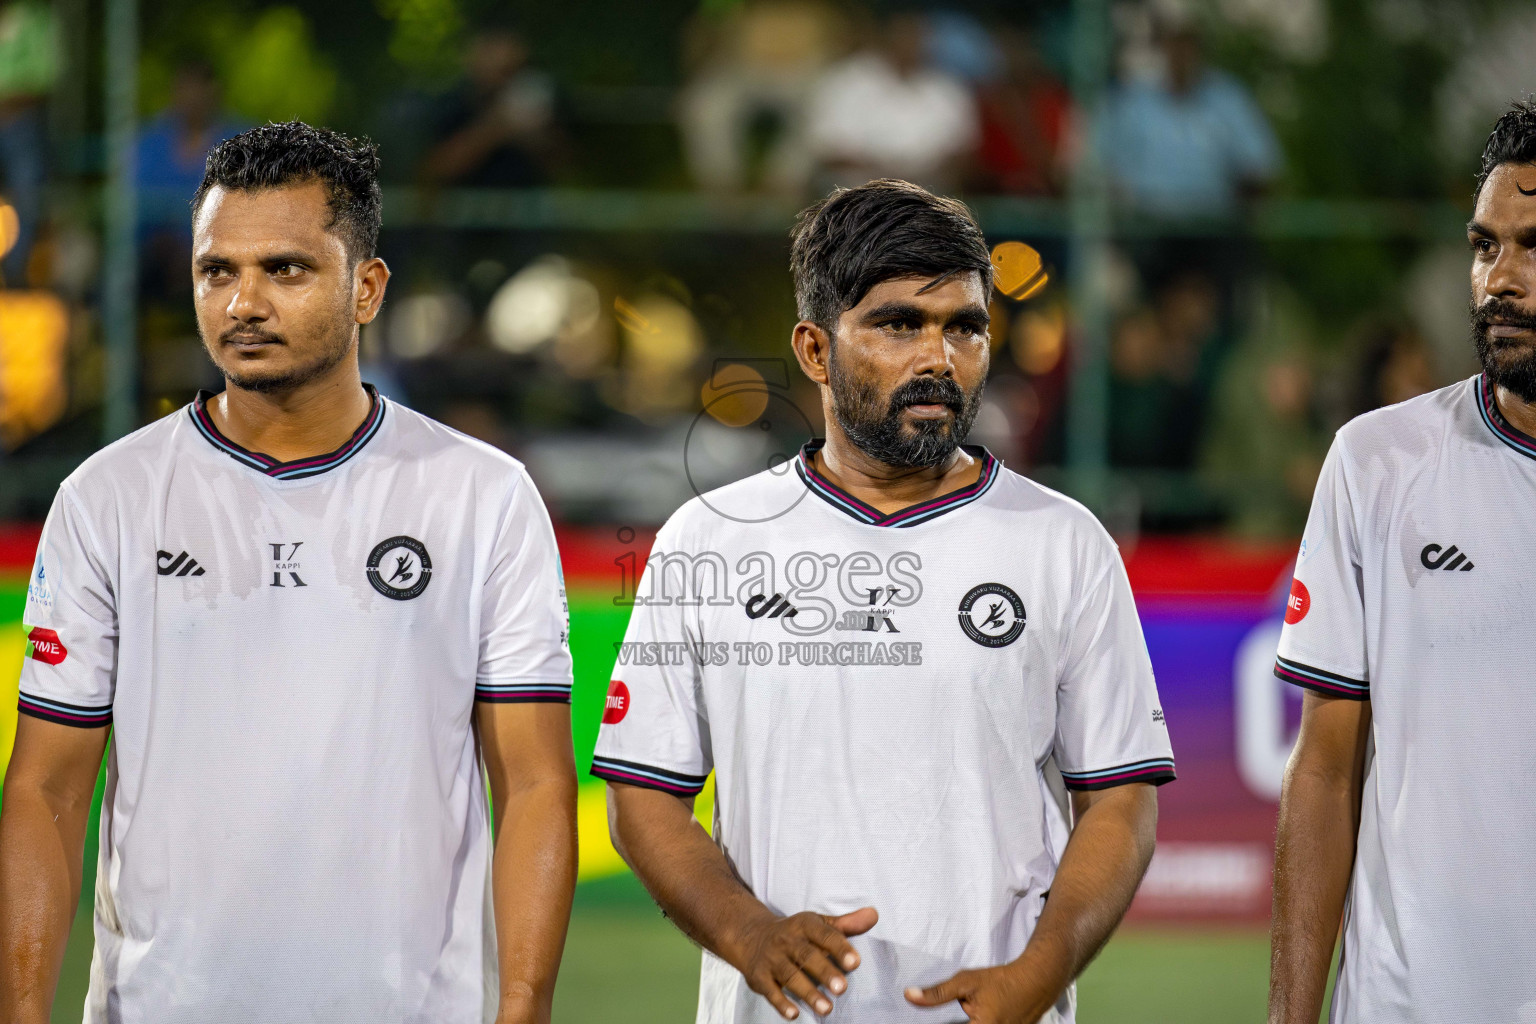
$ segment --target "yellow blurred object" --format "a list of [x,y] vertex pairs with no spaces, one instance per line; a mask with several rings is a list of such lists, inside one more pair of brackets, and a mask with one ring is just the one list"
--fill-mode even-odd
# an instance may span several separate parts
[[1065,351],[1066,315],[1064,307],[1058,303],[1052,303],[1040,308],[1027,309],[1015,319],[1011,336],[1011,351],[1016,364],[1027,373],[1036,376],[1049,373],[1057,367]]
[[733,363],[720,367],[704,385],[701,392],[701,400],[704,410],[717,421],[729,427],[745,427],[759,418],[767,408],[768,398],[767,384],[761,374],[749,366]]
[[17,212],[13,206],[0,202],[0,257],[6,256],[15,244],[19,236],[19,220]]
[[4,777],[12,749],[16,724],[16,713],[18,682],[27,644],[25,633],[18,623],[0,628],[0,780]]
[[66,305],[51,293],[39,291],[0,291],[0,445],[10,450],[54,424],[66,409],[65,364],[69,320]]
[[995,355],[1009,336],[1011,325],[1011,319],[1009,305],[994,295],[988,305],[990,321],[988,329],[990,350]]
[[625,338],[623,405],[628,412],[645,419],[658,420],[671,413],[678,412],[691,405],[693,386],[686,373],[703,350],[703,334],[689,309],[676,300],[662,295],[650,294],[631,303],[620,297],[615,299],[614,309]]
[[1015,241],[999,243],[991,252],[991,261],[994,267],[994,284],[997,290],[1012,299],[1023,301],[1038,295],[1050,281],[1039,253],[1029,245]]
[[[626,865],[613,847],[610,839],[606,806],[606,783],[582,783],[578,791],[577,826],[579,840],[578,863],[578,881],[583,882],[619,874],[627,870]],[[706,830],[712,832],[715,785],[715,775],[711,774],[694,804],[695,817]]]

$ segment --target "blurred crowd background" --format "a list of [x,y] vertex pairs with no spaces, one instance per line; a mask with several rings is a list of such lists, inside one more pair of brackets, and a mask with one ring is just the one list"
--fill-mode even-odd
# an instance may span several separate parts
[[[795,316],[786,237],[796,212],[832,187],[890,174],[963,197],[978,214],[1002,270],[993,307],[993,372],[973,435],[1014,468],[1085,501],[1122,543],[1179,760],[1181,781],[1160,793],[1160,846],[1130,919],[1182,929],[1119,935],[1082,983],[1084,1017],[1119,1024],[1219,1024],[1252,1017],[1264,999],[1273,815],[1300,701],[1270,674],[1295,544],[1332,431],[1356,414],[1445,385],[1476,371],[1467,325],[1470,195],[1483,141],[1498,113],[1536,86],[1536,0],[649,0],[330,0],[326,4],[251,0],[0,0],[0,674],[16,679],[24,575],[57,484],[94,450],[221,384],[197,340],[191,301],[189,204],[210,146],[247,126],[297,117],[379,142],[386,186],[381,251],[394,273],[382,316],[362,333],[365,378],[389,395],[524,459],[554,513],[571,594],[576,752],[584,769],[628,612],[612,596],[645,556],[654,527],[697,491],[757,470],[820,430],[819,402],[787,348]],[[692,1014],[698,954],[655,912],[607,842],[601,784],[581,787],[582,880],[557,1003],[564,1021],[677,1021]],[[56,1020],[77,1019],[91,947],[88,898],[73,933]],[[14,717],[0,700],[0,772]]]
[[1116,530],[1282,537],[1298,534],[1330,434],[1352,415],[1444,385],[1475,370],[1465,325],[1467,255],[1462,231],[1481,142],[1496,115],[1535,80],[1536,4],[1514,0],[1013,0],[856,5],[823,0],[565,0],[557,5],[453,0],[332,0],[328,4],[0,0],[0,518],[40,520],[59,479],[105,441],[219,385],[197,341],[190,300],[188,204],[209,146],[249,125],[294,117],[369,136],[381,144],[387,188],[381,253],[395,272],[383,316],[363,333],[366,376],[387,393],[526,460],[562,521],[657,523],[700,485],[678,454],[706,409],[709,429],[737,426],[714,399],[742,382],[767,384],[815,421],[819,409],[786,347],[795,314],[786,260],[794,211],[831,187],[889,174],[964,197],[994,243],[1023,242],[1040,255],[1041,272],[995,303],[994,372],[975,434],[1009,464],[1088,501]]

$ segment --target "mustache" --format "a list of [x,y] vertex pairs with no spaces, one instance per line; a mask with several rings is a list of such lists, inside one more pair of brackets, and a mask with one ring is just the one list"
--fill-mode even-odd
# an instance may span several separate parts
[[238,340],[244,342],[257,341],[282,344],[286,344],[285,339],[281,336],[258,325],[243,325],[227,329],[219,335],[219,342],[226,343]]
[[965,404],[965,394],[956,382],[947,378],[919,377],[909,381],[897,388],[892,394],[889,407],[892,416],[907,406],[915,404],[942,404],[958,414],[963,411]]
[[1485,301],[1479,305],[1472,305],[1469,312],[1473,328],[1480,335],[1486,335],[1487,330],[1496,323],[1502,325],[1515,326],[1523,329],[1536,330],[1536,313],[1525,309],[1508,299],[1494,298]]

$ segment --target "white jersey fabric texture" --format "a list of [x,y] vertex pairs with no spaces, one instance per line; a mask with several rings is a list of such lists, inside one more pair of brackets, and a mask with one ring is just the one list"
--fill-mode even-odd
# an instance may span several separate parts
[[1342,956],[1330,1017],[1332,1024],[1407,1024],[1452,1021],[1536,1021],[1536,818],[1530,790],[1536,779],[1536,702],[1531,699],[1536,658],[1536,440],[1515,430],[1500,413],[1484,379],[1480,376],[1356,419],[1339,431],[1317,485],[1278,650],[1277,676],[1331,696],[1370,701],[1372,721],[1356,853],[1346,909]]
[[87,1024],[205,1024],[209,1022],[464,1022],[493,1021],[498,995],[485,790],[471,718],[475,701],[569,702],[571,680],[563,583],[550,520],[528,476],[516,460],[374,394],[370,416],[345,446],[327,456],[286,464],[236,446],[217,432],[198,401],[94,455],[61,486],[44,531],[24,613],[32,643],[20,681],[22,712],[67,725],[113,727],[103,808]]
[[[872,904],[881,916],[872,932],[851,940],[863,958],[834,1014],[844,1022],[948,1022],[964,1018],[958,1008],[922,1010],[904,1001],[905,986],[934,984],[960,969],[1000,965],[1020,955],[1040,913],[1069,833],[1069,790],[1173,779],[1172,752],[1126,573],[1113,541],[1085,508],[1002,467],[980,447],[967,449],[984,464],[976,484],[886,516],[819,477],[809,460],[815,441],[794,460],[688,502],[660,531],[638,588],[624,647],[620,649],[592,771],[607,780],[692,795],[716,773],[714,838],[751,891],[776,913],[844,913]],[[705,952],[697,1020],[702,1024],[763,1024],[781,1019],[731,966]],[[1046,1019],[1071,1022],[1075,998],[1070,989]]]

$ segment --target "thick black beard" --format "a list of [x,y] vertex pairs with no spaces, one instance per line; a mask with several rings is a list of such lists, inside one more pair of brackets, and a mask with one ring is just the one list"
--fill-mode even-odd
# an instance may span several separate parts
[[1536,346],[1503,344],[1488,335],[1493,320],[1536,331],[1536,316],[1509,300],[1496,298],[1469,307],[1472,337],[1484,375],[1493,386],[1503,388],[1526,403],[1536,403]]
[[[969,433],[979,408],[984,381],[967,394],[951,378],[917,377],[896,388],[888,400],[882,400],[873,382],[844,373],[834,349],[828,370],[834,417],[849,440],[866,455],[890,466],[902,468],[925,468],[942,464],[950,458]],[[941,420],[922,420],[909,428],[900,415],[909,404],[942,403],[955,413],[953,423]]]

